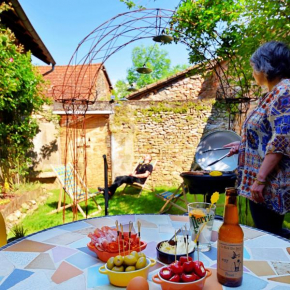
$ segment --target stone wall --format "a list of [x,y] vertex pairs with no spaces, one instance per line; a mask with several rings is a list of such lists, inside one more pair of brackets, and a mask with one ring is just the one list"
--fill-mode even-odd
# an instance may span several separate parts
[[[174,185],[183,181],[179,176],[181,172],[190,170],[194,161],[195,151],[201,139],[207,132],[215,130],[226,130],[228,126],[228,119],[224,108],[219,108],[214,105],[216,86],[216,80],[212,78],[204,80],[199,76],[189,76],[184,74],[177,79],[164,81],[152,85],[139,94],[140,100],[133,100],[111,104],[106,101],[98,101],[89,108],[86,115],[86,125],[87,183],[90,188],[95,188],[104,184],[104,170],[103,155],[107,156],[108,163],[109,183],[117,176],[130,173],[139,159],[146,153],[150,153],[158,162],[153,178],[156,185]],[[62,115],[60,144],[61,162],[64,163],[65,137],[65,117]],[[100,81],[100,89],[106,90],[107,84]],[[113,109],[114,113],[95,114],[92,112],[109,112]],[[55,104],[54,110],[62,110],[59,104]],[[80,162],[78,166],[84,166]],[[104,77],[103,73],[100,78]]]
[[[111,119],[110,123],[110,127],[112,135],[112,140],[118,140],[118,144],[111,145],[118,150],[118,160],[113,159],[113,167],[112,176],[114,177],[124,174],[126,167],[132,170],[137,161],[146,153],[150,153],[154,159],[158,160],[156,171],[152,176],[155,184],[160,185],[175,185],[182,181],[180,173],[190,170],[194,163],[195,152],[202,136],[211,131],[228,129],[228,118],[224,108],[220,108],[214,105],[215,101],[217,86],[217,79],[211,76],[205,79],[198,75],[191,76],[189,73],[181,73],[164,81],[160,81],[154,84],[150,85],[129,97],[130,101],[126,103],[122,103],[122,108],[117,109]],[[127,136],[122,139],[121,136]],[[114,166],[115,162],[118,166]]]
[[209,77],[205,79],[201,75],[196,75],[190,76],[190,72],[186,73],[188,74],[183,73],[177,77],[169,77],[169,78],[147,86],[139,91],[138,93],[134,93],[129,96],[129,98],[141,100],[146,101],[152,100],[153,101],[169,101],[192,100],[208,98],[215,98],[217,86],[217,81],[214,77]]
[[[69,145],[67,149],[65,145],[67,128],[65,127],[66,121],[66,116],[62,116],[61,123],[61,134],[60,138],[61,158],[61,163],[65,165],[65,160],[72,163],[76,157],[78,161],[78,167],[77,169],[81,177],[84,179],[84,166],[86,161],[86,176],[87,178],[86,183],[89,188],[96,188],[99,186],[103,186],[104,182],[104,166],[103,155],[106,155],[108,160],[109,166],[108,171],[111,172],[111,145],[110,136],[108,131],[109,115],[86,115],[85,126],[86,130],[81,129],[82,121],[75,127],[75,132],[70,131],[73,135],[68,134]],[[85,158],[83,148],[79,148],[82,146],[81,136],[85,131],[86,142],[86,156]],[[77,140],[74,148],[78,147],[77,152],[77,157],[72,147],[72,141],[74,136],[75,136]],[[111,180],[110,174],[109,177]]]
[[[136,101],[123,104],[123,110],[119,110],[119,119],[122,111],[127,113],[131,110],[134,116],[129,118],[127,124],[123,118],[123,123],[118,129],[114,128],[113,138],[122,140],[119,136],[126,135],[123,145],[120,141],[118,147],[119,155],[118,164],[127,164],[129,169],[133,169],[134,165],[144,153],[150,153],[154,159],[158,160],[156,171],[152,176],[156,185],[172,185],[180,183],[183,179],[179,176],[181,172],[190,170],[193,162],[196,148],[198,145],[202,136],[210,131],[227,129],[227,122],[225,122],[225,115],[213,105],[213,100],[204,100],[200,101],[183,101],[167,103],[165,107],[163,102],[152,102]],[[114,166],[113,177],[124,174],[125,167],[120,165],[119,167]],[[126,144],[133,144],[133,150],[132,155],[128,154],[128,149]],[[115,123],[118,119],[117,112],[114,117]],[[113,165],[116,160],[113,159]],[[133,161],[131,156],[134,155]]]
[[97,77],[96,86],[97,100],[103,101],[108,100],[110,100],[111,93],[110,92],[111,90],[108,83],[108,79],[107,79],[103,70],[100,70]]

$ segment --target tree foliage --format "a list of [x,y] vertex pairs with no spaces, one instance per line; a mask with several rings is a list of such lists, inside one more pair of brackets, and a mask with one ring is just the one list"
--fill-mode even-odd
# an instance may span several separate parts
[[[41,111],[43,105],[49,101],[43,95],[43,87],[44,81],[41,75],[35,69],[31,63],[31,53],[25,53],[22,46],[16,44],[16,40],[14,34],[8,29],[2,26],[0,28],[0,165],[2,177],[12,183],[15,176],[19,174],[24,175],[27,171],[30,164],[29,152],[33,147],[33,137],[38,133],[38,126],[36,120],[32,115]],[[2,5],[0,10],[5,10],[10,8]]]
[[[185,69],[186,69],[187,65],[181,65],[171,66],[171,61],[166,50],[161,49],[159,45],[153,45],[145,47],[146,46],[142,45],[134,48],[131,55],[133,66],[127,70],[127,74],[126,81],[120,80],[117,81],[115,87],[115,92],[119,98],[127,95],[131,92],[127,92],[128,84],[134,84],[137,89],[141,88],[149,84],[153,83],[157,81],[165,78]],[[152,69],[152,73],[148,74],[141,74],[136,71],[136,69],[145,66]]]
[[[196,64],[200,63],[199,72],[205,72],[208,67],[216,68],[224,96],[246,97],[256,93],[252,85],[252,72],[249,62],[249,58],[260,45],[268,41],[274,40],[278,40],[290,43],[290,9],[289,0],[275,0],[271,1],[259,0],[182,0],[176,12],[172,17],[170,32],[174,36],[175,42],[184,42],[189,48],[189,58],[191,63]],[[134,1],[121,0],[130,8],[134,7]]]
[[[201,63],[206,64],[200,67],[205,69],[205,65],[217,65],[219,77],[224,90],[224,94],[228,94],[227,87],[240,89],[234,91],[235,96],[246,96],[250,95],[252,91],[250,89],[252,80],[249,59],[252,53],[263,43],[272,40],[281,40],[289,43],[289,4],[287,0],[268,1],[258,0],[242,0],[238,1],[232,0],[225,1],[221,0],[202,0],[196,1],[188,0],[184,0],[181,4],[176,14],[173,16],[171,25],[175,41],[180,41],[186,43],[190,48],[190,61],[193,63]],[[222,65],[223,60],[227,62],[227,68],[225,71]]]

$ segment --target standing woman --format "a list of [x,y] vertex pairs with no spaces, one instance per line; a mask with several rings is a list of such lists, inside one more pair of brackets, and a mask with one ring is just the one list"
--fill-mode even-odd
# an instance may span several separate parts
[[239,194],[249,199],[250,210],[255,224],[257,228],[277,234],[282,235],[282,227],[285,214],[290,211],[290,50],[288,46],[281,42],[271,41],[258,48],[252,56],[250,60],[253,71],[253,75],[257,84],[267,88],[268,93],[261,97],[258,105],[248,116],[243,125],[241,142],[235,142],[225,145],[225,147],[231,147],[229,156],[239,153],[238,174],[238,186]]

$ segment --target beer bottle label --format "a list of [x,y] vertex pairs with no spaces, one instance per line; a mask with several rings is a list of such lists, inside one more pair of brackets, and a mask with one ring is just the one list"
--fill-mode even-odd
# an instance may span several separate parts
[[217,261],[218,265],[217,269],[217,273],[224,277],[229,278],[238,278],[242,277],[243,273],[243,242],[241,243],[229,243],[222,241],[218,240],[218,259]]

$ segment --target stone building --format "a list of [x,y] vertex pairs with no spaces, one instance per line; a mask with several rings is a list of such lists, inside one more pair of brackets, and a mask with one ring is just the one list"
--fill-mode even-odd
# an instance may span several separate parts
[[214,76],[210,76],[205,79],[199,75],[192,74],[193,67],[175,75],[147,86],[129,95],[127,103],[122,103],[120,107],[115,108],[115,113],[111,117],[111,131],[113,164],[112,177],[117,176],[127,171],[142,154],[149,152],[158,162],[153,178],[156,185],[173,185],[181,182],[180,173],[190,170],[194,161],[195,151],[203,135],[210,131],[217,130],[226,130],[228,126],[227,117],[224,109],[220,109],[215,106],[215,101],[217,86],[217,82]]
[[[57,164],[64,163],[64,159],[65,141],[66,141],[65,134],[66,113],[61,102],[54,102],[54,106],[53,110],[54,115],[59,117],[53,122],[45,119],[39,116],[40,131],[34,140],[37,163],[37,165],[34,169],[39,173],[36,178],[43,181],[55,178],[55,174],[52,171],[51,164]],[[108,124],[109,116],[112,112],[110,106],[96,110],[92,110],[87,114],[86,119],[88,166],[90,170],[88,173],[88,180],[96,180],[96,183],[90,183],[90,185],[96,185],[103,181],[102,154],[107,154],[110,149],[108,138]],[[111,95],[112,86],[105,67],[100,68],[101,64],[90,64],[88,69],[82,68],[82,86],[84,90],[91,86],[92,79],[95,83],[93,87],[94,94],[97,94],[99,100],[103,100],[103,103],[108,104],[105,100],[109,100]],[[55,66],[53,72],[44,76],[48,84],[46,95],[54,99],[58,92],[62,90],[66,73],[67,75],[73,70],[80,71],[82,66]],[[48,66],[38,66],[39,73],[43,73],[48,70]],[[69,84],[66,88],[71,88]],[[95,97],[92,94],[91,98]],[[96,178],[98,175],[100,179]]]
[[[97,101],[89,107],[86,113],[87,169],[87,180],[89,187],[95,188],[104,184],[103,154],[107,156],[109,167],[109,183],[118,175],[127,174],[132,170],[134,165],[144,153],[150,153],[158,162],[153,178],[156,185],[174,185],[181,182],[180,172],[191,170],[196,148],[202,136],[209,131],[221,129],[227,129],[227,123],[224,111],[215,107],[216,80],[212,77],[208,77],[205,81],[201,76],[192,74],[192,67],[175,75],[147,86],[128,96],[128,101],[109,102],[108,97],[110,93],[111,85],[105,72],[100,75],[103,85],[99,84],[103,89],[98,88]],[[62,155],[65,145],[65,113],[61,103],[54,102],[53,112],[60,116],[60,124],[61,128],[58,140],[58,149],[55,153],[58,162],[64,162]],[[50,79],[52,87],[57,81],[52,72],[46,77]],[[47,165],[57,160],[49,158],[44,161]],[[49,129],[49,136],[53,136],[52,129]],[[55,72],[60,72],[57,66]]]

